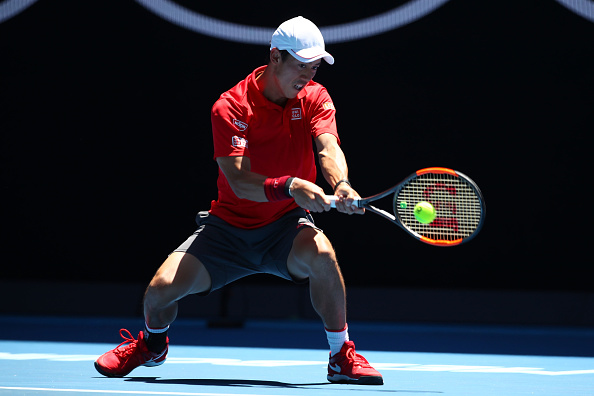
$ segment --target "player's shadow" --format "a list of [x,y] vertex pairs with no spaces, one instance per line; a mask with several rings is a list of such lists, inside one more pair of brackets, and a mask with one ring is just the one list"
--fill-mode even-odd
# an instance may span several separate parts
[[[163,379],[157,377],[129,377],[124,381],[133,382],[140,382],[154,384],[181,385],[211,386],[238,387],[260,387],[298,389],[323,389],[319,386],[335,385],[329,382],[315,383],[287,383],[278,381],[258,380],[236,379]],[[388,392],[400,392],[402,391],[383,389],[374,387],[373,391]],[[370,392],[370,387],[366,386],[359,390]]]
[[327,382],[319,383],[315,383],[293,384],[276,381],[258,380],[236,379],[202,379],[198,378],[188,379],[164,379],[157,377],[131,377],[124,380],[131,382],[141,382],[155,384],[182,385],[214,386],[247,387],[264,387],[287,388],[302,388],[312,386],[330,385],[331,384]]

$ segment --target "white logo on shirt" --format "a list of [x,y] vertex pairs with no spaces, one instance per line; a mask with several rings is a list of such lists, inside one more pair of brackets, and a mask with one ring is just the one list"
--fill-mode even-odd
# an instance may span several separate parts
[[291,120],[296,120],[301,119],[301,108],[293,108],[291,109],[291,113],[292,117]]
[[242,148],[246,148],[248,147],[248,143],[247,139],[237,136],[233,136],[232,139],[232,146],[235,147]]
[[233,123],[238,130],[240,131],[244,131],[248,128],[248,124],[242,121],[235,119],[233,119]]

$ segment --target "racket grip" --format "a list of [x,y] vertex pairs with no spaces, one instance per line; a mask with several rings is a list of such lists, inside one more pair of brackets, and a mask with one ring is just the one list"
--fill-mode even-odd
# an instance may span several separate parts
[[[331,201],[331,208],[336,208],[336,202],[338,199],[338,197],[333,195],[329,195],[325,196]],[[359,204],[360,199],[355,199],[352,206],[356,207],[360,207]]]
[[332,195],[333,196],[327,195],[326,198],[328,198],[331,202],[331,208],[336,208],[336,202],[338,198],[337,197]]

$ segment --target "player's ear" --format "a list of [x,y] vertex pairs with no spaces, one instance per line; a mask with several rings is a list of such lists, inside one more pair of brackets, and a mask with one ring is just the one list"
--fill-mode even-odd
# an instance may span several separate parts
[[270,57],[269,62],[276,65],[280,63],[282,59],[280,51],[275,47],[276,48],[272,48],[270,52]]

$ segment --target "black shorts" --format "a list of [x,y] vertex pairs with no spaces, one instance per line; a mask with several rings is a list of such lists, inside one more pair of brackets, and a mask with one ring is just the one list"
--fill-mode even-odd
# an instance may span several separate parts
[[234,227],[220,218],[206,212],[199,212],[196,218],[198,229],[174,252],[187,252],[198,258],[206,268],[211,276],[212,285],[210,290],[201,295],[205,295],[243,277],[254,274],[263,273],[271,274],[298,283],[306,283],[308,279],[295,279],[289,273],[287,267],[287,261],[294,239],[303,227],[310,227],[322,231],[314,223],[312,216],[301,208],[297,208],[288,213],[278,220],[265,226],[255,229],[245,229]]

